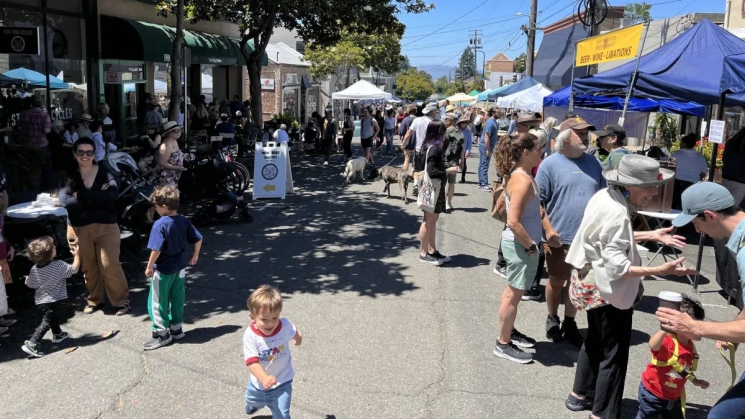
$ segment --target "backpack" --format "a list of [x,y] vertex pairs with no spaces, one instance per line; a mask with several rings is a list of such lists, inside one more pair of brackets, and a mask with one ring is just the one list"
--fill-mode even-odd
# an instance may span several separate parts
[[195,113],[196,118],[203,119],[208,119],[209,117],[209,113],[206,107],[203,103],[200,103],[197,107],[197,109]]
[[461,158],[462,150],[463,146],[460,140],[450,140],[446,152],[446,157],[448,161],[457,161]]

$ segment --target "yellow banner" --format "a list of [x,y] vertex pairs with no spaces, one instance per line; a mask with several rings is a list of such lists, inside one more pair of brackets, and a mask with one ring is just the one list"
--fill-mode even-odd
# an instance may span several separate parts
[[640,24],[586,39],[577,43],[576,54],[576,66],[586,66],[600,63],[632,58],[636,57],[644,25]]

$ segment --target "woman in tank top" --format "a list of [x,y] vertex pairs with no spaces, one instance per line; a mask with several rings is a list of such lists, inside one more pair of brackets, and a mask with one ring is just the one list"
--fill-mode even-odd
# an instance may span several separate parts
[[500,331],[494,351],[495,355],[517,363],[530,363],[533,356],[520,348],[532,348],[536,341],[519,332],[514,327],[518,305],[525,291],[529,289],[535,276],[539,262],[539,255],[537,244],[541,240],[542,232],[540,199],[536,184],[531,174],[533,168],[540,162],[543,151],[536,136],[525,133],[511,139],[505,136],[499,141],[495,160],[498,172],[506,175],[506,187],[507,225],[502,234],[502,248],[507,264],[507,280],[508,284],[503,293],[499,311]]

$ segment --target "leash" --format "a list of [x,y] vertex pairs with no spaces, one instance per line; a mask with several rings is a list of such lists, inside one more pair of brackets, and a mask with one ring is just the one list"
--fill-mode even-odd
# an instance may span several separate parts
[[733,344],[728,342],[729,356],[728,360],[724,351],[721,347],[719,352],[725,362],[729,365],[731,372],[731,384],[728,389],[728,390],[732,388],[736,380],[737,376],[735,365],[735,348]]
[[392,158],[394,159],[391,159],[388,163],[381,167],[389,166],[394,160],[395,160],[400,156],[398,155],[397,155]]
[[[695,344],[691,341],[691,345],[693,349],[693,359],[691,367],[684,367],[678,362],[679,356],[679,342],[675,333],[668,333],[674,344],[674,350],[672,356],[666,361],[660,361],[653,356],[650,364],[660,367],[665,367],[670,366],[677,373],[687,380],[692,382],[696,380],[694,372],[697,370],[697,367],[699,356],[696,350]],[[686,396],[685,387],[683,387],[680,396],[683,416],[685,419],[686,403]]]

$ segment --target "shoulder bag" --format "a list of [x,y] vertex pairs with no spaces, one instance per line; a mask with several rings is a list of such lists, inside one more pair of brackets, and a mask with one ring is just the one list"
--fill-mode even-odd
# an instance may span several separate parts
[[493,201],[492,202],[491,214],[492,218],[505,223],[507,222],[507,209],[505,199],[506,195],[506,191],[504,187],[501,182],[493,181],[492,194]]
[[428,164],[428,156],[431,149],[431,145],[427,150],[425,158],[425,167],[422,176],[417,197],[417,207],[422,210],[427,212],[434,213],[436,203],[441,187],[441,179],[433,179],[429,176],[427,168]]

